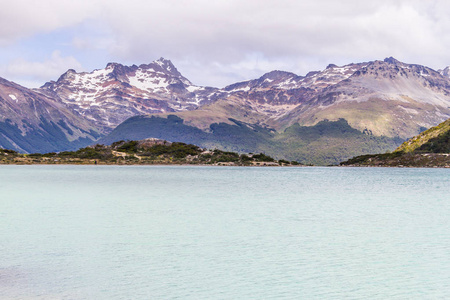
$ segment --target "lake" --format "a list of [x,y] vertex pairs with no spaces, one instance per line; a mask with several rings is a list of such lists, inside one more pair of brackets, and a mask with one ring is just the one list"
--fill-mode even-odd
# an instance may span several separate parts
[[450,299],[450,169],[303,167],[284,168],[172,166],[36,166],[0,166],[0,299],[356,299]]

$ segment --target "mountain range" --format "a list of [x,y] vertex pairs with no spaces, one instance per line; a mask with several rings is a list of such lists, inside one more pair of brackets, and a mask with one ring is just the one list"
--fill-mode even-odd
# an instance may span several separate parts
[[196,86],[183,76],[170,61],[162,58],[149,64],[126,66],[111,62],[103,69],[79,73],[70,69],[56,81],[48,82],[38,89],[27,89],[4,79],[0,79],[0,146],[23,152],[42,152],[70,150],[98,142],[108,144],[118,140],[156,138],[239,152],[264,152],[278,159],[298,160],[302,163],[323,164],[335,164],[356,155],[392,151],[405,140],[450,118],[450,86],[449,67],[437,71],[421,65],[402,63],[391,57],[384,60],[350,64],[343,66],[329,65],[326,69],[301,76],[286,71],[272,71],[256,79],[237,83],[221,88]]

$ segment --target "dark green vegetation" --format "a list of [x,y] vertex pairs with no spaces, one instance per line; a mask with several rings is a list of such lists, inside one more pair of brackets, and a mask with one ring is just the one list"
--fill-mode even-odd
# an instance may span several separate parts
[[217,150],[206,150],[192,144],[178,143],[171,143],[166,141],[153,139],[138,141],[121,141],[113,143],[111,146],[97,145],[90,147],[82,148],[76,151],[66,151],[58,153],[53,152],[44,154],[35,153],[31,154],[21,154],[15,151],[11,150],[0,149],[0,163],[3,164],[196,164],[249,166],[254,165],[291,165],[288,161],[277,161],[271,157],[262,153],[258,154],[240,154],[232,152]]
[[272,129],[257,125],[244,123],[233,119],[229,119],[234,124],[220,123],[211,124],[209,131],[203,131],[195,127],[184,124],[184,120],[174,115],[170,115],[166,118],[141,116],[131,118],[120,125],[109,135],[99,141],[103,144],[110,144],[118,140],[130,139],[137,140],[151,137],[161,139],[178,141],[198,145],[205,148],[216,148],[241,153],[260,152],[265,153],[279,159],[290,161],[298,161],[303,164],[326,165],[333,165],[351,157],[364,153],[375,153],[393,150],[404,141],[399,139],[369,135],[353,128],[343,119],[336,121],[322,121],[314,126],[301,126],[297,124],[287,128],[284,132],[276,132]]
[[450,119],[443,122],[438,125],[427,130],[407,141],[400,146],[396,151],[399,151],[407,153],[411,152],[422,153],[450,153]]
[[392,153],[358,156],[341,163],[341,165],[364,166],[399,166],[422,167],[450,167],[450,119],[435,127],[428,129],[417,136],[405,142]]
[[[403,141],[397,138],[382,137],[365,134],[356,129],[352,128],[343,118],[336,121],[322,121],[314,126],[307,127],[296,124],[288,128],[282,133],[276,136],[275,140],[282,144],[283,156],[289,160],[295,160],[306,164],[323,165],[335,165],[343,160],[362,153],[376,153],[394,149]],[[273,155],[270,151],[265,153]]]

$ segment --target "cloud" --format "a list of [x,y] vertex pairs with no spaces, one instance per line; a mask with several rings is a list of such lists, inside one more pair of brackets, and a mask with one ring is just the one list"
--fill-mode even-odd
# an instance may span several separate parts
[[[112,55],[122,60],[132,60],[139,62],[164,56],[175,61],[192,61],[211,68],[219,64],[223,74],[229,73],[251,75],[257,69],[235,68],[253,63],[251,58],[257,55],[271,67],[281,68],[287,66],[289,71],[305,74],[312,68],[319,69],[330,63],[343,64],[353,62],[380,59],[389,56],[394,56],[401,60],[439,67],[450,64],[450,56],[445,50],[450,47],[450,41],[447,33],[450,29],[448,18],[443,12],[449,11],[450,5],[443,1],[393,1],[389,0],[371,1],[350,0],[344,1],[327,0],[311,1],[239,1],[235,0],[221,1],[165,1],[132,2],[124,7],[117,2],[107,8],[104,19],[114,34],[114,46],[110,48]],[[190,72],[195,78],[202,72]],[[207,81],[213,77],[207,76]]]
[[0,68],[0,72],[2,73],[2,77],[12,80],[27,87],[33,88],[38,87],[44,82],[48,81],[51,79],[56,79],[70,68],[81,71],[82,67],[80,63],[73,57],[62,57],[60,51],[54,51],[51,56],[43,61],[27,61],[23,59],[16,59],[6,66]]
[[75,25],[88,18],[98,16],[98,13],[102,6],[103,1],[91,0],[80,0],[76,1],[64,0],[42,0],[38,1],[20,0],[3,1],[0,13],[0,45],[6,45],[14,42],[18,39],[26,37],[34,34],[53,31],[62,28]]
[[450,64],[450,54],[447,50],[450,46],[450,20],[446,14],[450,9],[450,2],[443,0],[385,0],[371,1],[349,0],[340,1],[330,0],[301,1],[295,0],[219,0],[215,1],[205,0],[94,0],[64,1],[48,0],[34,1],[16,0],[4,5],[0,14],[0,45],[35,34],[75,28],[81,24],[90,24],[93,29],[86,28],[72,39],[73,52],[64,55],[78,57],[77,51],[84,51],[84,55],[100,55],[96,57],[103,67],[105,57],[124,63],[147,63],[162,56],[172,60],[186,77],[199,84],[221,85],[269,71],[273,68],[287,70],[303,75],[311,70],[324,68],[328,63],[344,64],[354,62],[381,59],[387,56],[393,56],[403,61],[422,64],[437,68]]

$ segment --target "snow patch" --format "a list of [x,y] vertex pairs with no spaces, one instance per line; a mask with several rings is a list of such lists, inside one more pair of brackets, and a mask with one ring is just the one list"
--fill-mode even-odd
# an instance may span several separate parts
[[200,90],[204,90],[204,88],[203,87],[193,86],[189,86],[185,88],[190,92],[195,92]]
[[230,91],[228,92],[242,92],[240,91],[246,92],[250,90],[250,88],[251,87],[247,86],[243,88],[237,88]]
[[298,82],[300,83],[295,82],[292,78],[290,78],[285,81],[278,84],[275,86],[281,89],[290,89],[297,88],[301,87],[302,83],[302,81]]
[[149,90],[153,91],[157,90],[162,91],[166,90],[166,89],[169,84],[165,79],[156,77],[151,77],[148,73],[144,72],[141,71],[143,70],[137,70],[135,74],[135,76],[127,78],[129,79],[129,84],[139,89],[149,91]]
[[414,109],[410,108],[402,107],[404,106],[399,105],[398,107],[410,114],[417,115],[418,113],[418,111]]
[[339,73],[344,75],[349,69],[348,67],[337,67],[333,68],[333,71],[335,71]]
[[9,96],[11,99],[16,101],[17,102],[18,102],[17,97],[15,95],[11,94],[9,94]]

